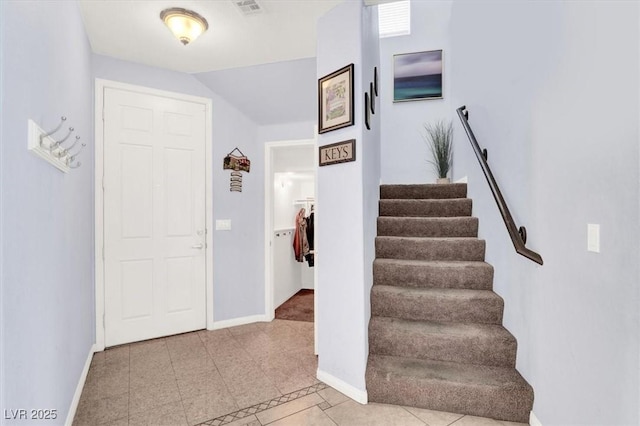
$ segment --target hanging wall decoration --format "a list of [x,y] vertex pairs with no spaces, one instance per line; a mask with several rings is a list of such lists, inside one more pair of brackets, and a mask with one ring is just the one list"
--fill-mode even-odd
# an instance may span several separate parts
[[237,147],[224,158],[223,165],[224,170],[228,169],[232,170],[230,178],[230,192],[242,192],[242,172],[250,172],[250,161]]
[[345,127],[354,125],[354,64],[350,64],[318,80],[318,133],[323,133]]
[[319,147],[319,167],[336,164],[356,161],[356,150],[355,139],[352,139]]
[[394,69],[393,80],[394,84],[393,95],[393,102],[399,102],[429,99],[443,99],[443,50],[439,50],[420,52],[394,55]]

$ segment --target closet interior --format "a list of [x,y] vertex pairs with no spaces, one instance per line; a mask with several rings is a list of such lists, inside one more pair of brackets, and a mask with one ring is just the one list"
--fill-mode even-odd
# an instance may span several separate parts
[[315,178],[313,146],[309,146],[274,155],[273,230],[273,260],[274,306],[276,310],[276,318],[306,321],[313,321],[313,302],[315,255],[314,251],[315,211]]

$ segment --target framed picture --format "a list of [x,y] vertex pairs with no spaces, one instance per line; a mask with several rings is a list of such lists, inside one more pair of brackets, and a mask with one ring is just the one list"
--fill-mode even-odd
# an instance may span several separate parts
[[318,132],[322,133],[353,125],[354,121],[353,83],[354,79],[354,65],[350,64],[345,67],[334,72],[318,80]]
[[394,55],[394,73],[393,77],[394,87],[394,96],[393,101],[398,102],[431,99],[442,99],[443,95],[443,86],[442,82],[443,66],[443,50],[429,51]]

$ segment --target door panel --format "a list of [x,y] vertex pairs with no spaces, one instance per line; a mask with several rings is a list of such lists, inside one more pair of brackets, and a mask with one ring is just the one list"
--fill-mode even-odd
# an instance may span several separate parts
[[206,323],[205,252],[205,106],[201,104],[105,87],[104,101],[104,184],[105,300],[105,344],[110,346],[205,328]]

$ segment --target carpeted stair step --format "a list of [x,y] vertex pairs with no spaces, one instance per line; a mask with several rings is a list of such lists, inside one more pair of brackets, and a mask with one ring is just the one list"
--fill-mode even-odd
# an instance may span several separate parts
[[450,217],[471,216],[472,210],[472,200],[467,198],[458,198],[454,199],[420,199],[416,200],[406,199],[381,199],[379,202],[379,216],[385,216],[418,217]]
[[477,261],[431,261],[396,259],[379,259],[374,259],[373,268],[374,286],[381,285],[412,287],[459,288],[491,290],[493,281],[493,267],[488,263]]
[[380,190],[380,199],[436,199],[459,198],[466,198],[467,194],[467,184],[462,183],[456,184],[422,184],[392,185],[381,185]]
[[389,216],[377,218],[377,235],[382,236],[401,236],[424,237],[477,237],[478,227],[478,219],[474,217],[397,217]]
[[506,421],[528,423],[533,404],[533,389],[514,368],[482,366],[418,359],[383,356],[371,354],[368,361],[366,376],[366,386],[369,401],[390,404],[419,407],[433,410],[487,417]]
[[517,343],[514,337],[500,325],[483,324],[444,323],[429,321],[414,321],[392,318],[372,316],[369,325],[369,342],[370,354],[427,359],[481,365],[485,365],[505,367],[515,367]]
[[475,261],[483,261],[485,252],[485,242],[476,238],[466,238],[462,237],[450,238],[399,237],[385,236],[378,236],[375,241],[376,257],[381,258],[420,260],[452,260]]
[[502,298],[492,291],[486,290],[399,287],[395,286],[374,285],[371,294],[371,316],[398,318],[412,320],[464,323],[497,324],[502,324],[504,303]]

